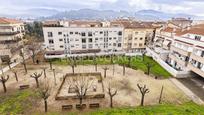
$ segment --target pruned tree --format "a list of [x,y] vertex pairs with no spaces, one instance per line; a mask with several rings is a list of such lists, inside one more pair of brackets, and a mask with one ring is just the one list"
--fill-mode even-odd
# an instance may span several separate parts
[[110,63],[113,64],[113,54],[111,54],[110,57]]
[[18,79],[17,70],[12,70],[12,74],[13,73],[16,80],[18,83]]
[[152,63],[148,62],[145,64],[147,69],[147,73],[145,74],[150,75],[151,69],[154,65]]
[[36,87],[39,88],[39,80],[38,80],[42,75],[43,72],[39,73],[35,72],[35,73],[32,74],[34,75],[30,75],[30,77],[35,79],[36,83]]
[[117,94],[117,90],[112,88],[109,82],[108,89],[108,94],[110,98],[110,107],[113,108],[113,97]]
[[115,71],[115,62],[114,60],[112,64],[113,73],[112,73],[114,77]]
[[44,109],[46,113],[48,110],[48,105],[47,100],[50,96],[51,88],[49,85],[49,82],[45,81],[47,82],[44,82],[44,84],[42,84],[38,91],[39,92],[39,96],[43,99],[44,103]]
[[104,68],[103,66],[104,74],[104,78],[106,78],[107,74],[107,70],[109,70],[109,69],[106,65]]
[[141,87],[138,83],[137,86],[139,88],[141,95],[141,104],[139,105],[143,106],[144,104],[144,99],[146,94],[150,92],[148,88],[147,89],[146,85],[142,86]]
[[128,56],[128,67],[131,67],[131,56]]
[[25,73],[27,73],[27,68],[25,58],[23,51],[20,51],[20,56],[21,56],[23,61],[22,62],[22,63],[24,67]]
[[69,90],[71,88],[73,88],[75,92],[76,93],[79,100],[79,103],[82,108],[83,99],[85,99],[87,94],[87,91],[91,88],[93,81],[94,80],[90,80],[89,77],[86,77],[82,75],[83,76],[70,77],[68,81],[69,86]]
[[4,92],[5,94],[7,92],[6,83],[8,81],[9,77],[9,75],[6,76],[2,74],[0,78],[0,82],[1,82],[3,86]]
[[27,46],[28,44],[28,48],[31,52],[32,62],[35,63],[35,59],[37,52],[37,51],[40,47],[39,43],[38,43],[36,38],[34,37],[29,37],[28,39]]

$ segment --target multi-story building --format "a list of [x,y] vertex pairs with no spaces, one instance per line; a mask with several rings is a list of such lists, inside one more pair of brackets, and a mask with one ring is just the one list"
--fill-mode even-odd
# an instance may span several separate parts
[[124,49],[122,49],[123,37],[123,27],[110,27],[112,26],[106,27],[105,28],[101,22],[93,21],[62,21],[60,22],[56,22],[53,24],[49,24],[45,23],[43,28],[45,44],[47,49],[46,56],[46,57],[50,58],[55,57],[63,57],[81,53],[85,54],[88,53],[92,53],[107,52],[111,53],[120,52]]
[[144,22],[140,22],[129,20],[116,20],[111,22],[111,25],[115,27],[120,26],[124,27],[124,32],[123,49],[127,52],[136,52],[145,50],[147,44],[153,39],[154,35],[154,31],[155,29],[153,25],[152,27],[152,23]]
[[18,20],[5,18],[0,18],[0,55],[1,61],[4,61],[5,57],[11,57],[21,49],[23,44],[22,39],[25,33],[24,24],[24,23]]

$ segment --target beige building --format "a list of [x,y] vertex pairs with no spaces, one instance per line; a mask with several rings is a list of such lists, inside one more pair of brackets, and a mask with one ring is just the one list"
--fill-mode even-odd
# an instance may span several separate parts
[[24,46],[22,46],[23,44],[22,39],[25,33],[24,24],[24,23],[18,20],[5,18],[0,18],[0,58],[3,59],[5,58],[3,57],[8,57],[6,56],[12,57],[14,53],[15,54],[19,52],[18,51]]
[[152,41],[152,40],[154,36],[154,32],[155,28],[152,25],[152,23],[143,22],[139,22],[128,20],[117,20],[110,23],[112,24],[110,25],[115,26],[120,26],[124,27],[124,32],[123,49],[127,52],[136,52],[140,51],[145,50],[147,44]]

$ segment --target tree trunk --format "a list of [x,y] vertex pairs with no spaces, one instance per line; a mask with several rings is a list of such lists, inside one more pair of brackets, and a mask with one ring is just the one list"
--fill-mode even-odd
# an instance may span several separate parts
[[16,81],[18,82],[18,78],[17,73],[13,73],[15,74]]
[[45,112],[47,112],[47,100],[45,98],[44,102]]
[[141,102],[141,106],[145,105],[144,104],[144,95],[142,95]]
[[159,99],[159,104],[160,104],[162,99],[163,89],[164,87],[162,85],[162,87]]
[[112,103],[113,100],[111,95],[110,98],[110,107],[113,108],[113,101]]
[[147,70],[148,68],[147,73],[149,76],[150,72],[150,68],[148,66]]
[[115,73],[115,65],[113,63],[113,77]]
[[36,82],[36,87],[39,88],[39,85],[38,78],[35,78]]
[[82,99],[83,101],[82,97],[78,98],[80,99],[80,105],[82,108]]
[[49,65],[50,63],[50,68],[52,71],[52,62],[50,60]]
[[75,74],[74,68],[75,68],[73,64],[72,66],[72,73]]
[[25,72],[26,73],[27,73],[27,69],[25,61],[24,60],[23,64]]
[[106,78],[106,70],[104,70],[104,78]]
[[125,74],[125,64],[123,64],[123,77]]
[[97,73],[97,64],[95,64],[95,70]]
[[46,75],[46,70],[44,68],[44,78],[48,77]]
[[7,92],[7,88],[6,87],[5,82],[2,82],[3,87],[4,91],[5,94]]
[[33,50],[32,53],[32,57],[31,55],[33,63],[35,63],[35,55]]

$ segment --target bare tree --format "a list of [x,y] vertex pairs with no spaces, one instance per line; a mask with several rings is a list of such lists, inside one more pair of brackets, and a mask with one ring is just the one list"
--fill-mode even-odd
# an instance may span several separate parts
[[39,73],[39,75],[36,71],[35,73],[32,74],[34,75],[30,75],[30,77],[35,79],[36,83],[36,87],[39,88],[39,80],[38,80],[42,75],[43,72]]
[[108,94],[110,98],[110,107],[113,108],[113,97],[117,94],[117,90],[114,90],[111,86],[109,82],[108,89]]
[[78,76],[69,78],[68,82],[70,87],[69,86],[69,90],[71,88],[73,88],[76,93],[79,100],[79,103],[82,108],[83,99],[85,99],[87,94],[87,91],[91,88],[93,81],[94,80],[90,80],[89,77],[86,77],[82,75],[83,76]]
[[17,71],[16,70],[12,70],[12,71],[17,82],[18,82],[18,78]]
[[146,51],[142,51],[142,60],[144,61],[146,53]]
[[20,51],[20,56],[22,57],[23,61],[22,63],[24,67],[25,73],[27,73],[27,68],[25,58],[23,51]]
[[145,94],[149,93],[150,92],[148,88],[147,89],[146,85],[142,86],[141,87],[138,83],[137,86],[139,88],[141,95],[141,104],[139,105],[143,106],[144,104],[144,100]]
[[0,78],[0,82],[1,82],[3,86],[4,92],[5,94],[7,92],[6,83],[8,81],[9,77],[9,75],[6,76],[2,74]]
[[128,56],[128,67],[131,67],[131,56]]
[[28,48],[31,52],[32,56],[31,54],[32,60],[32,62],[35,63],[35,59],[37,52],[37,51],[40,47],[39,43],[38,43],[36,38],[32,37],[30,38],[29,39],[27,43],[28,47]]
[[152,63],[148,62],[144,65],[146,65],[147,71],[147,75],[150,75],[151,68],[154,66]]
[[127,64],[123,63],[123,76],[124,76],[126,72],[125,73],[126,69],[126,65]]
[[104,78],[106,78],[107,74],[107,70],[109,69],[106,65],[104,68],[103,66],[104,74]]
[[48,110],[47,99],[49,98],[51,90],[51,87],[49,86],[49,82],[46,81],[44,84],[42,84],[38,91],[40,96],[44,101],[44,109],[46,113]]

